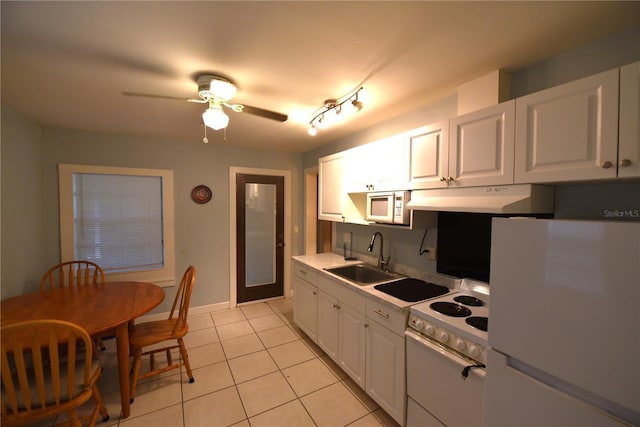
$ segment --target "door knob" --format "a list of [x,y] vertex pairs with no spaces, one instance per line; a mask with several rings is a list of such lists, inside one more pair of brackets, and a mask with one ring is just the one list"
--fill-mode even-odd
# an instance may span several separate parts
[[612,162],[608,161],[606,161],[601,164],[601,166],[602,168],[607,169],[612,167],[613,166]]
[[619,166],[623,167],[627,167],[631,165],[632,161],[628,159],[624,159],[619,161]]

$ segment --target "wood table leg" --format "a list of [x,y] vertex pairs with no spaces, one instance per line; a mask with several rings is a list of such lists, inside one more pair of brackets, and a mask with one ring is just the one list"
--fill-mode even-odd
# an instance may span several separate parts
[[125,418],[129,417],[130,413],[130,402],[129,391],[130,387],[129,382],[129,352],[128,323],[123,323],[116,328],[116,337],[117,353],[119,377],[122,411],[122,417]]

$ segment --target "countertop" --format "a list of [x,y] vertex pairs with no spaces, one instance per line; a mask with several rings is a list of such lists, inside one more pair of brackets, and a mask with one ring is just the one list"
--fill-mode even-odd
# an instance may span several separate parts
[[[382,292],[374,288],[375,284],[361,286],[354,284],[348,280],[324,270],[324,269],[337,267],[354,264],[362,264],[362,261],[346,261],[342,256],[335,253],[323,253],[319,254],[293,256],[292,260],[303,264],[330,278],[354,291],[373,297],[382,302],[404,312],[408,312],[410,307],[421,302],[407,302]],[[456,282],[434,275],[422,275],[419,279],[424,280],[428,282],[440,284],[453,290],[456,288]],[[414,277],[399,271],[398,273],[408,277]]]

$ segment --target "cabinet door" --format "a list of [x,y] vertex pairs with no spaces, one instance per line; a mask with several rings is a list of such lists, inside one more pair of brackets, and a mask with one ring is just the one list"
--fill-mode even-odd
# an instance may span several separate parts
[[401,425],[404,425],[404,410],[406,398],[405,387],[405,346],[404,337],[394,333],[372,321],[368,322],[366,341],[366,392],[391,416]]
[[406,173],[408,160],[405,139],[403,134],[399,134],[350,149],[346,153],[345,182],[346,191],[351,193],[381,191],[392,191],[405,189],[407,184],[407,177]]
[[481,110],[450,119],[449,175],[449,187],[496,185],[513,184],[514,175],[515,101],[512,100]]
[[410,159],[408,173],[409,189],[427,189],[447,187],[448,168],[449,156],[449,122],[446,120],[434,124],[415,129],[406,133],[405,137],[407,142]]
[[323,220],[343,222],[344,218],[345,203],[343,187],[343,161],[344,157],[343,153],[339,153],[328,156],[319,159],[319,177],[318,200],[318,219]]
[[339,343],[338,364],[361,388],[365,389],[365,316],[344,303],[339,310]]
[[373,191],[389,191],[402,190],[406,189],[407,183],[407,177],[406,172],[408,165],[408,159],[405,139],[403,134],[399,134],[375,142],[371,144],[372,153],[370,155],[373,159],[373,173],[375,178],[373,184]]
[[640,176],[640,62],[625,66],[620,69],[620,104],[619,137],[618,177],[636,177]]
[[318,294],[318,314],[317,343],[325,353],[329,355],[334,361],[338,363],[338,336],[339,322],[338,317],[339,303],[337,299],[319,289]]
[[294,274],[293,279],[293,283],[295,291],[294,296],[294,322],[315,342],[317,342],[317,320],[318,316],[317,301],[317,288]]
[[554,182],[610,178],[616,177],[618,127],[618,69],[615,69],[525,96],[516,100],[516,124],[515,183]]

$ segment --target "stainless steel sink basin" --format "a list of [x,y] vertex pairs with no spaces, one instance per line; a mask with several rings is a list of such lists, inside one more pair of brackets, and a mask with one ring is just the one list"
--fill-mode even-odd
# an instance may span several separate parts
[[391,280],[394,280],[400,277],[398,274],[390,272],[386,272],[370,266],[362,264],[354,264],[345,266],[325,269],[327,271],[349,280],[361,286],[369,285],[375,283],[379,283]]

